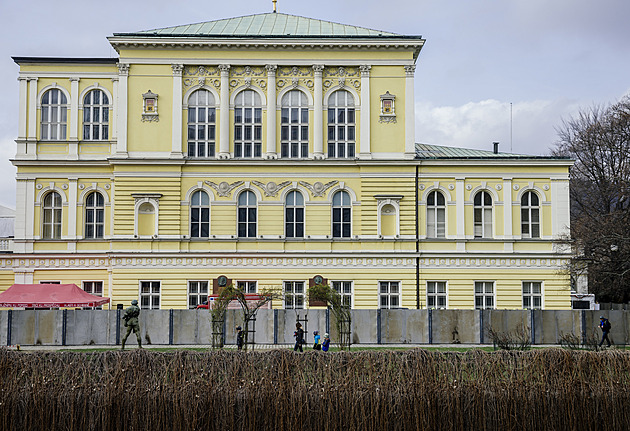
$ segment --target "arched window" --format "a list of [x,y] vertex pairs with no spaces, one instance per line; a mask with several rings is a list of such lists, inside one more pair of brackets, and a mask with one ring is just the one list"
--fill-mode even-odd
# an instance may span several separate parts
[[285,207],[285,234],[287,238],[302,238],[304,235],[304,199],[301,193],[297,191],[292,191],[287,195]]
[[50,192],[44,197],[43,204],[43,216],[42,237],[45,239],[61,239],[62,204],[61,197],[58,192]]
[[434,189],[427,197],[427,238],[445,238],[445,202],[444,195],[440,192]]
[[195,192],[194,192],[191,198],[190,217],[190,229],[192,238],[205,238],[209,237],[210,221],[210,215],[209,198],[206,192],[200,190]]
[[308,101],[306,95],[302,92],[298,90],[293,90],[286,93],[282,98],[281,121],[281,157],[300,158],[304,158],[308,157],[308,121],[309,117],[308,108]]
[[328,100],[328,157],[335,158],[355,158],[355,117],[354,98],[350,92],[343,90],[332,92]]
[[479,238],[492,238],[492,198],[489,192],[481,191],[474,196],[474,237]]
[[215,135],[216,113],[215,100],[213,95],[210,91],[203,89],[192,92],[188,99],[188,157],[215,157]]
[[349,194],[344,191],[339,191],[333,196],[332,215],[333,222],[332,223],[333,238],[347,238],[351,237],[351,203]]
[[108,134],[109,110],[109,101],[107,95],[101,90],[92,90],[85,95],[83,103],[83,140],[105,140],[109,139]]
[[529,190],[528,192],[524,193],[521,199],[521,232],[523,238],[540,238],[540,214],[539,199],[537,194]]
[[104,234],[104,197],[98,192],[92,192],[86,197],[85,212],[85,238],[103,238]]
[[254,193],[250,191],[243,191],[238,198],[238,237],[256,237],[257,205],[256,197]]
[[262,112],[260,96],[254,90],[244,90],[237,95],[235,101],[234,116],[235,120],[234,143],[234,151],[235,157],[251,158],[254,157],[261,157],[262,153]]
[[41,140],[66,140],[67,116],[67,99],[64,93],[58,89],[50,89],[43,94],[41,105]]

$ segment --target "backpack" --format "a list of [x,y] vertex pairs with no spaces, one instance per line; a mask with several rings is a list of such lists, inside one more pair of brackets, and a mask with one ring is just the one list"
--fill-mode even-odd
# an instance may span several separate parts
[[611,327],[611,324],[609,320],[607,319],[606,318],[603,324],[602,329],[605,331],[610,331]]

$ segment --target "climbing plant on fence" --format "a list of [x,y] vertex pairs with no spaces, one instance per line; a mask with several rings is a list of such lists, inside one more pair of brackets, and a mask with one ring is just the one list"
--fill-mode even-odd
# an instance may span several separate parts
[[346,304],[344,304],[342,296],[334,289],[327,284],[316,284],[308,289],[308,296],[310,301],[320,301],[325,302],[333,314],[335,319],[335,323],[339,339],[339,347],[343,350],[350,348],[351,340],[351,308]]

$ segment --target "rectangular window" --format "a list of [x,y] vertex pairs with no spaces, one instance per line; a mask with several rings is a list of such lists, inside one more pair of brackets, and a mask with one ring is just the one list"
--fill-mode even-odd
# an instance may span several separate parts
[[447,309],[447,298],[446,281],[427,281],[427,308],[440,309]]
[[188,281],[188,309],[194,309],[208,300],[208,281]]
[[[101,297],[103,296],[103,281],[82,281],[82,287],[84,291],[93,295]],[[102,306],[98,306],[96,307],[86,307],[83,309],[102,309]]]
[[141,309],[160,309],[160,299],[161,281],[140,281],[140,297]]
[[476,281],[475,284],[475,309],[495,309],[494,298],[494,282],[490,281]]
[[257,282],[255,281],[238,281],[237,284],[238,289],[242,290],[245,294],[256,294],[257,292]]
[[285,309],[304,309],[305,299],[305,295],[304,282],[300,281],[284,281],[284,297]]
[[530,281],[522,283],[523,299],[523,309],[542,309],[542,282],[537,282]]
[[342,304],[348,307],[348,308],[352,308],[352,281],[332,281],[332,285],[333,289],[341,295]]
[[61,282],[59,281],[40,281],[39,284],[61,284]]
[[396,281],[380,281],[379,284],[379,309],[385,309],[400,308],[400,282]]

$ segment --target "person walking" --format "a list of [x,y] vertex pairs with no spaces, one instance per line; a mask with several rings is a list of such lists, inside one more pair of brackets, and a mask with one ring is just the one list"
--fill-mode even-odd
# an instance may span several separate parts
[[326,352],[329,350],[330,342],[329,333],[325,333],[324,335],[324,339],[321,347],[322,351]]
[[238,350],[242,350],[244,343],[244,331],[243,331],[241,326],[237,326],[236,328],[237,332],[236,343],[237,341],[237,348]]
[[136,336],[139,348],[142,348],[141,338],[140,331],[140,327],[138,319],[140,313],[140,309],[138,306],[138,301],[134,299],[131,302],[131,306],[126,309],[123,316],[124,324],[127,328],[126,333],[122,340],[122,345],[121,350],[124,350],[125,344],[128,337],[132,331],[133,331]]
[[296,331],[294,332],[294,336],[296,340],[294,348],[294,351],[297,351],[299,349],[300,352],[303,352],[303,347],[302,347],[305,342],[304,339],[304,331],[302,327],[301,323],[297,322],[296,325]]
[[611,325],[608,319],[606,319],[603,315],[601,316],[600,317],[600,321],[599,326],[602,331],[602,338],[599,344],[599,347],[601,347],[604,341],[605,339],[609,348],[610,346],[611,348],[611,343],[608,337],[608,335],[611,329]]
[[321,338],[318,331],[314,331],[313,333],[314,335],[314,342],[313,349],[316,350],[321,350],[321,346],[320,341]]

